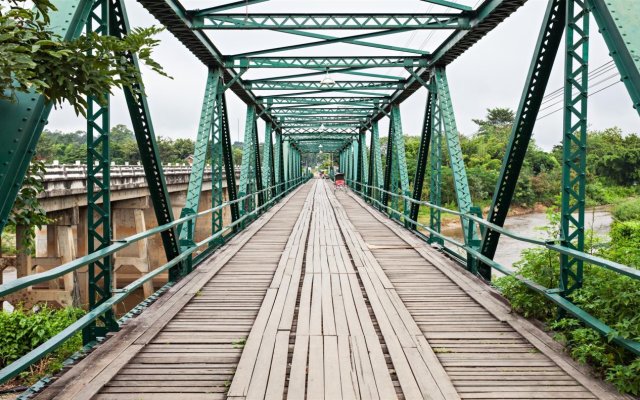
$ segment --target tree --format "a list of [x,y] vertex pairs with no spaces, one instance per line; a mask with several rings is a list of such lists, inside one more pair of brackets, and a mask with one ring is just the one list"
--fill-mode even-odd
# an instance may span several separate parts
[[0,86],[0,100],[15,100],[17,92],[24,92],[32,90],[44,95],[55,107],[67,100],[77,113],[86,115],[86,96],[104,100],[104,93],[110,93],[113,87],[130,87],[141,79],[139,70],[116,55],[129,52],[137,54],[138,58],[156,72],[166,76],[161,66],[151,58],[152,50],[160,42],[152,37],[162,30],[155,27],[133,29],[131,33],[122,39],[90,33],[68,41],[50,31],[48,25],[48,12],[57,10],[50,0],[34,0],[35,10],[26,8],[27,0],[9,0],[9,9],[0,6]]
[[514,122],[515,118],[514,112],[508,108],[496,108],[487,109],[487,115],[485,120],[474,119],[473,122],[480,126],[479,133],[482,134],[495,131],[497,129],[511,128],[511,126]]

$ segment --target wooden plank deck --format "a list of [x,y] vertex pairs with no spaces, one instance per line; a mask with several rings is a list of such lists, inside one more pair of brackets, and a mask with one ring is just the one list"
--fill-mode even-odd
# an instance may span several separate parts
[[272,209],[119,332],[45,390],[38,398],[83,399],[390,399],[616,398],[610,388],[591,378],[566,357],[555,343],[530,323],[509,313],[508,308],[492,296],[489,289],[405,230],[350,194],[334,194],[327,182],[314,179]]

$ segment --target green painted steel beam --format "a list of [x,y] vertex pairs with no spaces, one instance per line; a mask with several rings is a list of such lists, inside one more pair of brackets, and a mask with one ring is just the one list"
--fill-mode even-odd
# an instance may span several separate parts
[[[566,0],[553,0],[548,3],[521,97],[507,147],[502,161],[502,165],[487,218],[489,222],[499,226],[503,226],[507,216],[514,194],[539,111],[541,106],[561,40],[565,24]],[[491,229],[487,229],[484,234],[481,251],[484,256],[493,259],[496,252],[500,237],[500,233]],[[482,263],[478,270],[486,280],[490,277],[490,269]]]
[[[131,87],[124,87],[125,98],[132,122],[134,133],[140,152],[141,160],[145,173],[156,219],[159,225],[170,223],[174,219],[173,212],[160,158],[158,147],[143,84],[142,82],[138,82]],[[130,33],[130,29],[126,9],[122,0],[110,0],[111,4],[110,27],[110,34],[119,38],[123,38]],[[175,229],[165,230],[161,235],[165,254],[168,260],[176,258],[180,253],[177,235]],[[136,70],[140,70],[137,58],[134,54],[128,52],[120,55],[124,62],[135,65]],[[178,280],[180,272],[178,267],[170,270],[170,280]]]
[[[32,91],[27,93],[17,93],[15,101],[0,100],[0,150],[0,205],[0,232],[5,226],[31,160],[35,154],[35,150],[41,133],[45,125],[52,106],[43,96]],[[87,0],[72,0],[64,1],[59,0],[52,2],[58,10],[50,12],[50,30],[66,40],[72,40],[80,35],[93,5],[93,1]]]
[[290,129],[283,128],[283,135],[309,134],[357,134],[359,131],[359,127],[334,127],[336,128],[330,127],[323,129],[318,128],[288,128]]
[[[587,0],[567,0],[565,39],[565,70],[563,132],[562,150],[561,209],[560,235],[562,239],[562,246],[580,251],[584,251],[585,237],[586,177],[588,88],[589,84],[588,71],[589,49],[589,27],[590,21]],[[583,260],[564,254],[560,258],[560,268],[559,287],[562,297],[583,286]]]
[[[191,29],[191,16],[178,0],[137,0],[145,8],[181,42],[204,64],[210,68],[218,68],[223,67],[223,56],[205,32]],[[240,73],[232,69],[224,68],[223,73],[224,82],[236,82],[229,88],[246,104],[256,104],[254,94],[242,85],[242,81],[237,79]],[[257,113],[266,121],[275,122],[268,113],[263,113],[263,106],[257,104]],[[250,3],[257,0],[248,0]]]
[[[435,73],[435,81],[441,116],[441,120],[453,175],[454,187],[459,210],[463,213],[470,213],[473,206],[468,181],[464,160],[460,143],[459,133],[457,126],[447,79],[445,68],[436,68]],[[465,235],[465,243],[469,244],[467,233],[469,230],[469,222],[463,218],[462,222]]]
[[370,114],[375,111],[375,109],[369,108],[341,107],[337,108],[301,108],[297,109],[281,108],[273,109],[271,107],[269,111],[275,116],[280,117],[295,115],[301,116],[314,115],[321,115],[334,116],[338,115],[361,116]]
[[[361,70],[366,68],[357,68],[352,68],[334,69],[330,72],[334,74],[345,74],[377,79],[386,79],[391,81],[404,82],[405,78],[401,76],[366,72],[361,72]],[[282,80],[291,79],[306,78],[314,76],[318,76],[326,74],[326,68],[315,68],[316,72],[312,72],[295,74],[276,76],[261,79],[265,81],[274,80]]]
[[244,83],[247,88],[253,90],[326,90],[349,89],[385,90],[399,89],[403,87],[403,83],[390,81],[336,81],[331,85],[324,84],[319,81],[264,81],[260,80],[250,81],[245,80]]
[[[205,95],[203,100],[200,118],[194,151],[192,167],[187,190],[185,205],[182,210],[181,217],[198,212],[205,168],[205,163],[207,156],[215,109],[215,101],[219,91],[220,75],[218,70],[209,70],[205,88]],[[181,247],[182,248],[191,246],[195,236],[195,224],[188,229],[183,229],[186,227],[180,227],[178,231]]]
[[[396,91],[391,97],[391,103],[401,103],[423,86],[420,80],[429,81],[434,66],[442,67],[446,66],[462,54],[514,12],[527,2],[524,0],[485,0],[473,11],[473,15],[470,21],[471,29],[467,30],[456,30],[447,37],[429,57],[429,66],[417,69],[416,74],[421,80],[413,76],[408,78],[404,89]],[[384,118],[391,108],[387,106],[375,116],[376,120]]]
[[331,57],[242,57],[234,58],[228,56],[224,63],[225,67],[232,68],[306,68],[326,70],[336,68],[384,68],[399,67],[403,68],[408,67],[424,67],[428,66],[428,62],[427,58],[410,56],[376,56],[346,57],[335,56]]
[[234,30],[263,29],[275,30],[286,29],[303,29],[316,30],[323,29],[338,30],[355,29],[359,30],[376,29],[418,29],[422,30],[453,29],[470,29],[469,19],[464,12],[455,14],[433,13],[407,14],[351,14],[347,13],[299,14],[223,14],[217,13],[204,15],[200,13],[192,18],[193,29],[212,29],[219,30],[230,29]]
[[373,104],[383,104],[388,102],[388,98],[383,96],[377,97],[353,97],[349,96],[337,97],[331,97],[327,96],[321,97],[278,97],[267,96],[263,97],[258,97],[258,102],[262,104],[269,102],[275,105],[280,104],[298,104],[321,105],[348,104],[358,103],[370,106]]
[[[334,89],[329,88],[322,90],[298,91],[286,93],[268,94],[269,98],[297,97],[323,97],[327,94],[340,93],[350,95],[354,95],[372,97],[384,97],[388,95],[388,93],[383,93],[371,91],[367,91],[354,89]],[[319,96],[312,96],[317,95]]]
[[[110,133],[110,101],[109,94],[105,94],[103,98],[87,98],[87,156],[86,160],[87,170],[87,253],[92,253],[103,249],[112,244],[110,173],[111,164]],[[112,257],[105,257],[100,260],[89,264],[87,270],[87,286],[88,310],[94,310],[112,296],[113,280],[114,274]],[[96,0],[87,21],[86,26],[86,32],[104,36],[109,35],[110,4],[108,0]],[[82,330],[83,343],[87,344],[94,341],[98,337],[119,329],[112,309],[98,318],[99,324],[94,321]],[[94,50],[90,50],[90,54],[95,54]]]
[[588,0],[592,12],[608,47],[610,53],[620,73],[622,81],[625,85],[630,95],[634,107],[639,114],[640,112],[640,3],[636,0]]
[[[423,122],[415,176],[413,182],[413,193],[412,198],[416,200],[421,200],[423,189],[429,151],[429,147],[431,143],[431,136],[433,132],[433,113],[435,109],[435,103],[437,99],[435,92],[432,88],[427,97]],[[410,212],[410,218],[413,220],[418,220],[420,203],[411,203]],[[416,230],[416,225],[412,224],[411,228]]]

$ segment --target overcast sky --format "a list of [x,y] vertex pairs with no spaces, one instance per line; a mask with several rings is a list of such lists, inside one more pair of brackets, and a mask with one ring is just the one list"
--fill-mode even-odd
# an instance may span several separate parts
[[[487,108],[498,107],[517,108],[547,0],[530,0],[524,6],[460,57],[448,67],[448,76],[454,108],[460,132],[469,136],[477,130],[471,119],[484,117]],[[144,70],[144,80],[156,135],[167,137],[187,137],[195,139],[206,77],[206,68],[179,42],[167,31],[158,36],[162,41],[154,56],[171,76],[172,80]],[[622,83],[616,83],[617,70],[595,70],[610,61],[606,47],[597,30],[597,25],[592,21],[590,56],[590,69],[596,76],[589,82],[592,86],[588,112],[590,129],[603,129],[617,125],[626,133],[637,133],[640,120]],[[250,12],[388,12],[390,0],[327,0],[321,1],[274,0],[249,7]],[[261,48],[309,42],[315,40],[266,31],[225,31],[208,34],[223,54],[234,54]],[[544,104],[535,128],[535,139],[541,147],[548,149],[561,141],[562,112],[554,112],[562,107],[562,97],[553,96],[553,92],[562,86],[563,56],[559,54],[547,92],[550,96]],[[371,40],[380,43],[432,50],[448,35],[447,30],[434,33],[422,32],[392,35]],[[419,134],[427,92],[423,89],[401,104],[402,121],[405,134]],[[346,44],[314,48],[285,55],[376,55],[393,53]],[[47,129],[64,131],[85,130],[86,121],[75,116],[69,107],[52,111]],[[243,128],[246,107],[232,92],[228,92],[229,116],[233,140],[242,140],[237,130]],[[125,0],[132,27],[159,24],[156,20],[134,0]],[[417,0],[393,0],[393,12],[437,12],[445,10]],[[119,94],[112,98],[112,125],[120,124],[131,125],[123,96]],[[189,9],[222,3],[218,1],[187,0],[183,2]],[[383,69],[377,72],[404,75],[401,70]],[[385,117],[381,123],[381,133],[385,136],[388,123]],[[249,79],[261,76],[260,72],[250,72],[245,76]],[[341,36],[345,34],[333,31],[323,31],[324,34]],[[459,2],[473,6],[478,0],[464,0]],[[354,79],[344,75],[335,79]],[[357,34],[362,31],[349,31],[348,35]],[[298,69],[281,72],[297,73]],[[234,12],[245,12],[242,7]],[[261,133],[264,123],[259,123]]]

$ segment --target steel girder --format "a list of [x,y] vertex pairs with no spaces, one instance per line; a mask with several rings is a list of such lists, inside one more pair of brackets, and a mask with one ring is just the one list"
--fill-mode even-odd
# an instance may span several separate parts
[[[383,96],[377,97],[346,97],[348,96],[340,97],[271,97],[267,96],[258,98],[258,102],[263,103],[269,102],[272,104],[293,104],[326,105],[334,105],[360,103],[369,106],[376,104],[382,104],[387,102],[389,99]],[[278,108],[272,108],[277,112]]]
[[640,15],[640,3],[634,0],[618,0],[614,1],[598,0],[588,0],[589,5],[613,59],[621,75],[622,81],[625,85],[631,97],[635,109],[640,114],[640,56],[640,44],[638,32],[638,15]]
[[[454,180],[454,185],[459,211],[463,213],[471,213],[472,202],[464,163],[456,121],[446,75],[446,71],[442,68],[436,68],[435,73],[435,82],[438,95],[439,105],[441,116],[441,122],[443,127]],[[466,243],[469,224],[467,219],[461,218]]]
[[378,90],[389,90],[400,89],[404,86],[401,82],[387,81],[337,81],[332,85],[328,85],[318,81],[264,81],[260,80],[248,81],[245,80],[246,87],[253,90],[322,90],[326,91],[345,90],[357,89]]
[[433,13],[415,14],[331,14],[327,13],[319,14],[242,14],[198,13],[192,20],[194,29],[266,29],[273,30],[306,29],[310,30],[327,29],[355,29],[359,30],[374,29],[470,29],[468,13],[463,12],[456,14]]
[[[209,148],[210,136],[214,119],[215,104],[221,82],[220,79],[220,74],[218,70],[209,70],[206,84],[205,91],[194,151],[193,158],[192,168],[189,180],[185,204],[181,212],[181,217],[195,214],[198,212],[206,159]],[[195,224],[191,224],[187,227],[183,226],[178,228],[178,232],[180,241],[181,251],[194,245],[193,239],[195,235]],[[217,165],[212,172],[212,179],[215,180],[215,176],[218,169]]]
[[[384,186],[383,179],[384,175],[382,169],[381,152],[378,122],[376,121],[372,123],[371,132],[371,139],[369,160],[368,183],[371,187],[368,188],[368,195],[373,198],[379,201],[381,200],[379,190]],[[374,191],[374,186],[375,188],[375,194]]]
[[[15,101],[0,100],[0,118],[3,122],[0,126],[0,178],[0,232],[5,226],[31,160],[35,154],[35,150],[41,133],[47,120],[52,104],[46,101],[45,97],[32,91],[25,93],[16,93]],[[81,34],[94,3],[90,0],[56,1],[57,10],[50,13],[50,30],[67,40],[72,40]]]
[[[567,0],[565,47],[566,45],[564,100],[564,129],[562,149],[563,153],[562,170],[561,220],[560,233],[563,246],[580,251],[584,251],[585,225],[586,173],[588,69],[589,11],[585,0]],[[564,296],[581,287],[583,282],[583,261],[562,253],[561,257],[559,287]]]
[[[385,178],[384,183],[384,190],[390,192],[405,196],[410,195],[409,188],[409,182],[406,161],[404,139],[399,106],[395,103],[391,108],[390,119]],[[390,197],[388,193],[383,193],[383,204],[387,205]],[[398,199],[397,195],[391,198],[394,209],[398,209],[397,205]],[[392,214],[392,217],[397,218],[397,214]],[[409,212],[405,208],[404,212]]]
[[[138,82],[130,88],[125,87],[124,92],[141,158],[145,173],[158,225],[163,225],[173,221],[173,213],[161,163],[152,122],[142,82]],[[130,32],[126,10],[122,0],[110,0],[111,4],[110,27],[110,33],[118,38],[122,38]],[[180,253],[177,237],[175,229],[167,229],[161,235],[167,260],[177,257]],[[125,62],[132,64],[139,70],[137,57],[129,52],[121,55]],[[179,277],[181,265],[170,269],[170,279],[176,281]]]
[[251,212],[255,209],[255,197],[257,197],[259,207],[264,203],[264,195],[261,191],[263,189],[258,136],[256,120],[256,107],[250,104],[247,108],[244,138],[243,154],[240,174],[239,199],[251,193],[260,192],[257,196],[251,196],[241,202],[241,216]]
[[284,163],[283,142],[282,134],[280,130],[276,130],[275,135],[275,150],[274,159],[275,181],[277,185],[276,190],[278,195],[282,193],[284,189],[282,185],[285,181]]
[[[236,200],[234,167],[226,168],[227,163],[233,163],[230,146],[231,142],[228,127],[228,120],[224,95],[224,84],[221,71],[217,69],[209,71],[205,89],[205,93],[194,151],[194,159],[188,187],[185,205],[181,213],[181,217],[194,214],[198,212],[205,168],[205,164],[209,148],[211,149],[212,199],[211,207],[216,207],[224,202],[223,176],[226,175],[228,196],[230,200]],[[194,245],[195,223],[178,230],[180,239],[181,251]],[[212,235],[223,229],[223,209],[212,213]],[[237,203],[231,206],[232,221],[239,219]],[[211,248],[224,243],[224,238],[220,238],[210,244]],[[225,171],[231,171],[230,175]]]
[[[487,219],[492,223],[499,226],[503,226],[515,191],[526,153],[558,50],[565,24],[566,0],[553,0],[548,4],[535,48],[534,53],[520,101],[504,157],[500,173]],[[499,241],[500,233],[488,228],[484,236],[482,246],[482,254],[493,260]],[[482,263],[479,267],[480,274],[486,279],[490,279],[490,268]]]
[[283,133],[284,135],[300,134],[357,134],[359,131],[358,127],[342,127],[328,126],[324,129],[322,129],[318,126],[313,128],[301,127],[287,127],[286,125],[282,127]]
[[[421,135],[421,140],[418,155],[416,171],[415,177],[413,183],[413,199],[420,201],[422,196],[425,175],[427,163],[427,159],[429,152],[429,146],[431,142],[431,137],[433,130],[433,114],[436,100],[435,91],[431,90],[427,98]],[[410,210],[410,219],[414,221],[418,220],[419,211],[420,205],[416,203],[411,203]],[[416,225],[411,223],[412,229],[416,229]]]
[[[265,139],[263,147],[263,155],[262,178],[262,185],[264,189],[275,185],[274,156],[272,141],[272,124],[267,123],[265,127]],[[265,201],[268,201],[276,196],[275,187],[271,190],[265,192]]]
[[[110,184],[110,118],[109,95],[105,94],[103,99],[87,98],[87,206],[87,254],[104,249],[112,243]],[[112,256],[107,256],[97,262],[89,264],[87,271],[88,289],[87,293],[89,310],[93,310],[112,295],[113,269]],[[110,6],[108,0],[97,0],[94,4],[86,24],[86,32],[102,35],[109,35],[109,13]],[[117,331],[119,328],[112,310],[99,317],[100,326],[93,322],[83,329],[83,343],[87,344],[111,331]]]
[[287,116],[300,116],[305,117],[309,115],[325,116],[338,115],[356,116],[360,117],[372,114],[376,110],[371,108],[347,107],[340,107],[336,108],[285,108],[269,109],[270,112],[277,117],[281,118]]
[[235,58],[231,57],[226,60],[224,66],[231,68],[304,68],[319,69],[323,71],[333,68],[358,68],[403,67],[424,67],[428,66],[428,59],[421,57],[409,57],[375,56],[367,57],[362,57],[241,57]]
[[[430,154],[430,181],[429,202],[434,205],[441,206],[442,176],[442,117],[436,83],[434,77],[431,81],[431,92],[430,94],[433,108],[432,115]],[[429,227],[435,232],[440,233],[441,229],[441,211],[431,207],[429,215]],[[443,240],[432,233],[429,237],[429,242],[435,244],[444,245]]]

